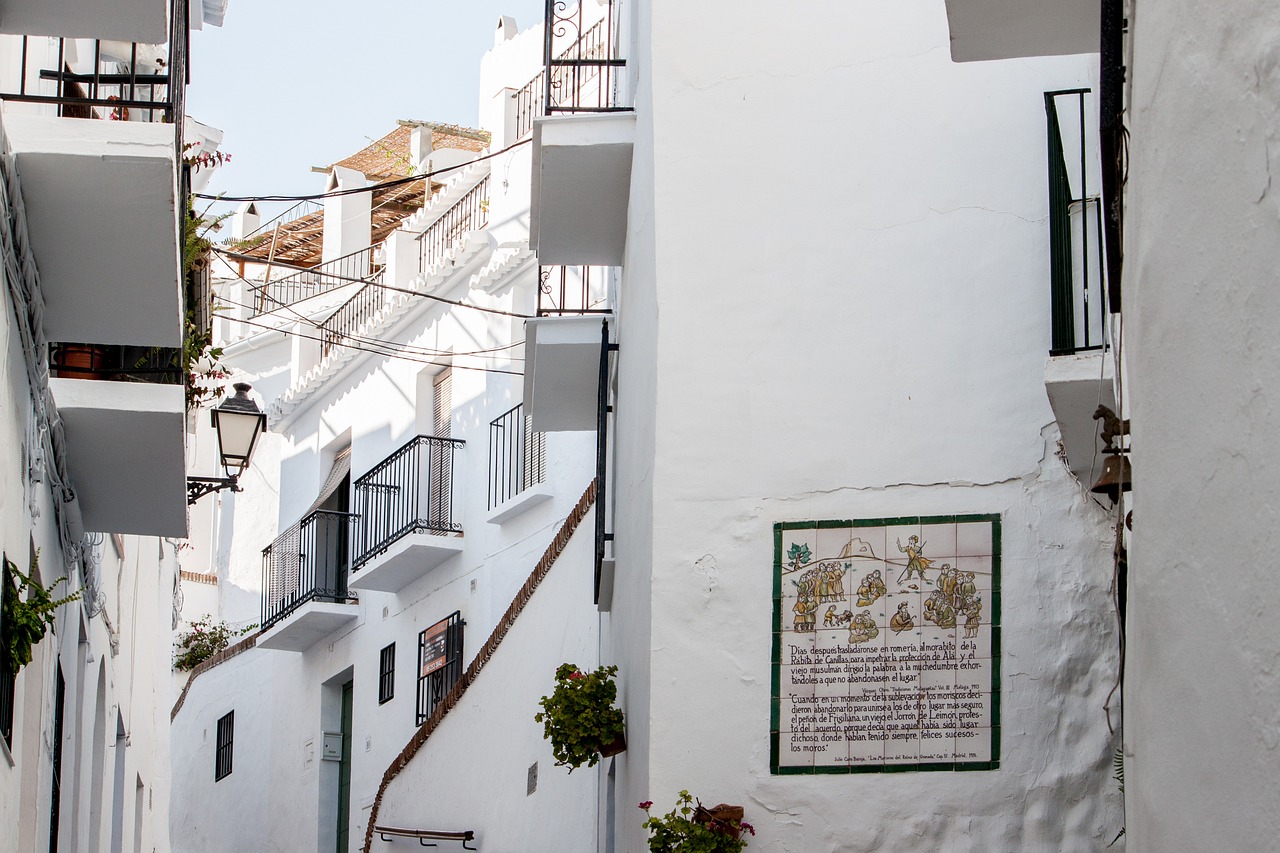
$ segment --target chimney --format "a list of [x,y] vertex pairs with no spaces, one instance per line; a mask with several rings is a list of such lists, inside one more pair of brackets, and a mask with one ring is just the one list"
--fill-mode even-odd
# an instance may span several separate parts
[[[322,260],[326,262],[370,246],[372,234],[371,192],[358,192],[351,194],[324,198]],[[326,192],[367,187],[369,183],[362,173],[342,166],[334,166],[326,184]]]

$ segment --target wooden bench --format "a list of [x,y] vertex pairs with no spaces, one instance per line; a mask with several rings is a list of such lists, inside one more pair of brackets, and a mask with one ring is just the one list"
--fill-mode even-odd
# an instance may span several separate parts
[[434,842],[440,840],[461,842],[464,849],[473,850],[478,848],[469,846],[467,842],[474,841],[474,832],[470,830],[464,831],[443,831],[408,829],[380,826],[375,826],[374,831],[380,835],[382,841],[387,842],[391,841],[392,837],[415,838],[419,840],[421,846],[437,846]]

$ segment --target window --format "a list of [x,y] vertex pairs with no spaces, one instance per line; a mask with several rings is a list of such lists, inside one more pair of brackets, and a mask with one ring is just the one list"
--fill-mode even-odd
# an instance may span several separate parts
[[384,704],[392,699],[394,695],[395,644],[392,643],[381,650],[380,655],[378,697],[379,704]]
[[217,739],[215,769],[215,781],[218,781],[232,773],[233,744],[234,710],[218,720],[217,725]]
[[416,725],[421,726],[447,694],[449,690],[459,679],[462,673],[463,629],[465,624],[458,611],[419,633],[418,652],[419,669]]

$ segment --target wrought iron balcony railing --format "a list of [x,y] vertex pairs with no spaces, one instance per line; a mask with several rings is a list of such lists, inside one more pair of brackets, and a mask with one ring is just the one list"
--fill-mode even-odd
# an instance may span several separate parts
[[321,358],[327,358],[334,349],[353,341],[358,337],[356,333],[386,305],[392,292],[376,281],[364,286],[321,324]]
[[354,568],[358,570],[404,536],[414,533],[462,533],[462,526],[453,514],[456,451],[466,445],[464,440],[426,436],[416,436],[354,482],[354,501],[360,517],[355,529]]
[[384,266],[374,263],[375,246],[370,246],[323,263],[309,269],[298,270],[254,288],[253,306],[256,314],[264,314],[353,283],[373,281],[382,271]]
[[288,529],[263,551],[263,590],[261,624],[264,629],[276,624],[309,601],[347,602],[356,601],[347,588],[352,525],[358,517],[352,513],[317,510]]
[[[180,0],[171,4],[169,41],[167,47],[105,40],[21,36],[16,81],[0,93],[0,100],[55,105],[59,116],[74,118],[160,122],[179,125],[184,109],[189,34],[187,2]],[[181,144],[179,132],[174,145]]]
[[420,270],[425,274],[447,253],[464,234],[484,227],[488,222],[489,194],[489,178],[487,174],[480,182],[451,206],[430,226],[420,235]]
[[523,413],[523,405],[519,404],[490,422],[489,447],[488,508],[493,509],[520,494],[530,487],[544,482],[546,477],[546,433],[533,431],[530,418]]
[[534,118],[555,113],[624,111],[632,108],[620,104],[619,88],[621,71],[627,61],[616,56],[617,32],[612,0],[606,4],[604,16],[593,23],[586,21],[580,1],[571,8],[566,0],[547,0],[544,18],[544,68],[516,94],[516,137],[521,138],[531,130]]
[[[1108,309],[1103,256],[1103,220],[1100,197],[1091,187],[1099,187],[1098,172],[1097,130],[1090,127],[1096,114],[1088,88],[1046,92],[1044,98],[1047,117],[1050,250],[1050,282],[1052,331],[1050,355],[1060,355],[1105,349],[1108,338]],[[1069,108],[1059,111],[1059,98],[1069,98]]]
[[615,268],[602,266],[542,266],[539,271],[539,286],[536,313],[538,317],[568,315],[602,314],[611,312],[608,292],[610,270]]

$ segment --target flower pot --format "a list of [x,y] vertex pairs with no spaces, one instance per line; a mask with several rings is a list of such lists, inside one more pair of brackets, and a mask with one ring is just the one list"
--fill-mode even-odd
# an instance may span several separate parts
[[59,345],[55,357],[55,373],[58,378],[89,379],[103,378],[101,372],[106,365],[107,351],[103,347],[87,344],[68,343]]
[[626,744],[625,735],[619,735],[616,739],[607,744],[603,745],[600,749],[600,755],[606,758],[614,756],[626,750]]

